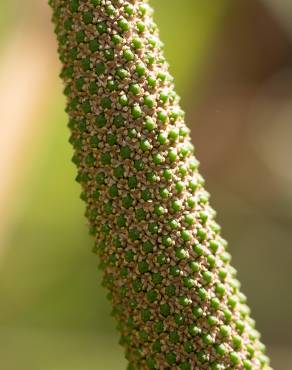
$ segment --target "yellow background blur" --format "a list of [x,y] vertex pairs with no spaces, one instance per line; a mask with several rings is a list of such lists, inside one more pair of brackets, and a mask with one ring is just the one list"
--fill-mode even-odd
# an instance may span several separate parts
[[[212,196],[212,204],[219,212],[218,218],[229,241],[234,263],[263,337],[276,370],[291,369],[292,319],[292,87],[292,5],[291,0],[170,0],[151,0],[155,10],[155,18],[161,29],[161,36],[166,45],[166,54],[187,114],[202,171]],[[88,237],[84,216],[84,207],[79,197],[79,185],[74,182],[75,169],[70,160],[72,155],[64,110],[65,103],[58,74],[60,69],[50,17],[50,10],[45,0],[0,0],[0,293],[0,368],[4,370],[120,370],[126,366],[115,329],[100,281],[96,258],[91,254],[92,240]]]

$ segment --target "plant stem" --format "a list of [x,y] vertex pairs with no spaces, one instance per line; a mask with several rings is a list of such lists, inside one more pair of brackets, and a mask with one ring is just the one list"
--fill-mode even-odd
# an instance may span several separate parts
[[220,236],[220,226],[214,221],[215,211],[209,206],[209,194],[204,188],[204,181],[198,170],[198,165],[185,121],[163,53],[157,27],[153,21],[152,12],[146,1],[134,0],[79,0],[50,0],[63,67],[61,76],[65,84],[65,93],[68,99],[69,126],[72,133],[70,140],[75,150],[73,160],[78,169],[77,181],[81,184],[83,191],[81,196],[87,205],[86,213],[95,242],[95,251],[99,255],[104,284],[109,290],[108,298],[112,301],[113,313],[117,320],[130,369],[271,369],[247,306],[245,296],[241,293],[235,270],[231,265],[226,241]]

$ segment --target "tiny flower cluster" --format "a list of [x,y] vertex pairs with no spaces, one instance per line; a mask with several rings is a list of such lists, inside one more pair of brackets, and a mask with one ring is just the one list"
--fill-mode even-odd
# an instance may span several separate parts
[[86,214],[95,243],[94,251],[99,255],[104,285],[109,291],[108,297],[113,303],[113,314],[117,319],[122,343],[125,347],[130,369],[179,369],[183,370],[200,369],[239,369],[254,370],[270,368],[248,307],[245,296],[241,293],[235,270],[231,265],[226,241],[220,236],[220,228],[215,219],[215,211],[209,206],[209,194],[204,188],[204,180],[198,171],[199,164],[194,155],[194,150],[168,67],[151,9],[145,0],[50,0],[59,47],[60,59],[63,65],[61,76],[65,83],[65,94],[68,99],[69,126],[71,131],[70,141],[74,148],[73,161],[78,168],[77,180],[82,186],[81,198],[87,203]]

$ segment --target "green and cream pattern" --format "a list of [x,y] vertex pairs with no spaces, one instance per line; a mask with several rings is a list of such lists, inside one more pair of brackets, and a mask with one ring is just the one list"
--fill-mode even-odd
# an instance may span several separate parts
[[124,346],[130,369],[185,369],[244,369],[248,370],[271,369],[249,311],[245,296],[241,292],[235,269],[231,266],[227,243],[220,235],[220,227],[215,220],[215,211],[209,206],[209,194],[204,188],[204,180],[198,171],[198,163],[185,121],[163,51],[163,45],[159,39],[157,27],[152,18],[152,10],[146,0],[50,0],[59,48],[59,54],[63,67],[61,76],[64,81],[71,134],[70,141],[74,148],[73,160],[78,169],[77,180],[82,186],[82,198],[86,203],[86,214],[95,243],[94,251],[99,255],[104,285],[107,289],[121,336],[120,342]]

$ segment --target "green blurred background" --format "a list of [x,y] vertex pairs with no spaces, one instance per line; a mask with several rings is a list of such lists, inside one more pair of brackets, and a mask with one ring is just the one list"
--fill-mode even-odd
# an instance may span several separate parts
[[[292,319],[292,267],[292,123],[292,6],[290,0],[170,0],[151,0],[166,50],[192,133],[203,173],[226,238],[229,240],[234,263],[263,337],[276,370],[291,369]],[[72,151],[69,145],[61,83],[58,77],[59,67],[49,9],[45,0],[26,0],[25,5],[17,0],[0,0],[0,216],[0,368],[7,370],[58,370],[125,369],[125,363],[104,291],[101,287],[96,258],[91,254],[92,240],[88,237],[84,216],[84,207],[79,197],[79,186],[74,181],[75,169],[70,160]]]

